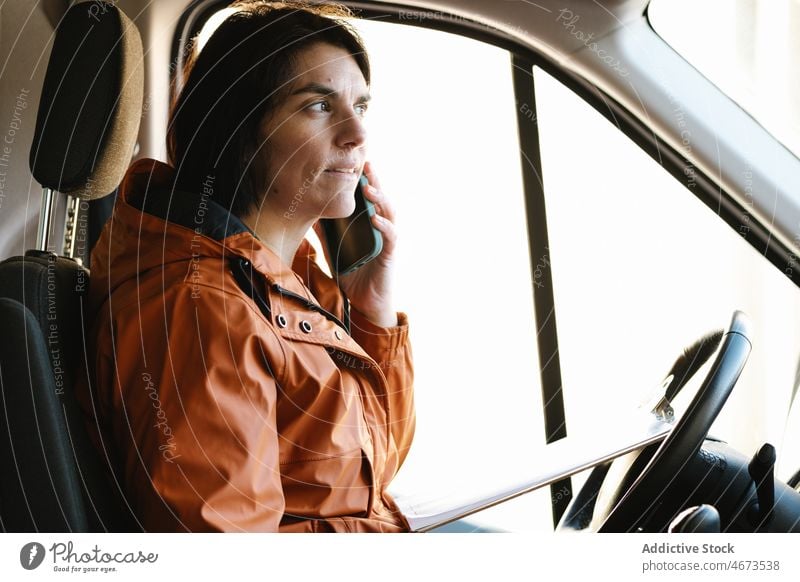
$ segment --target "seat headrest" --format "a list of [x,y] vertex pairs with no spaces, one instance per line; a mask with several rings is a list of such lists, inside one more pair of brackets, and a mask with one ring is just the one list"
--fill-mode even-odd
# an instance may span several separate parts
[[87,199],[99,198],[113,191],[119,184],[130,162],[142,112],[143,88],[143,58],[141,38],[135,26],[120,10],[110,3],[95,0],[74,5],[68,10],[57,29],[42,91],[30,155],[30,165],[33,176],[42,186]]

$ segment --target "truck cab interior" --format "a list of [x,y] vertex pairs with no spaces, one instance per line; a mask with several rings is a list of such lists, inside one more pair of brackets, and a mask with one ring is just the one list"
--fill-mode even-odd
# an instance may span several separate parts
[[[609,532],[800,532],[800,419],[794,403],[800,368],[800,269],[795,267],[800,238],[800,161],[797,149],[710,80],[656,32],[648,0],[508,2],[432,0],[422,2],[344,1],[363,20],[366,40],[385,34],[396,43],[382,55],[386,78],[419,79],[401,98],[421,111],[433,104],[442,125],[434,130],[398,106],[383,115],[396,118],[396,134],[376,138],[386,166],[436,166],[442,151],[463,141],[466,151],[430,170],[444,181],[411,197],[405,215],[412,217],[444,189],[464,201],[464,212],[443,224],[420,213],[405,233],[407,274],[436,272],[441,290],[454,283],[469,288],[461,304],[404,291],[408,312],[421,318],[414,347],[422,361],[416,391],[439,390],[438,368],[460,368],[459,361],[475,359],[479,367],[456,378],[442,405],[419,396],[420,428],[408,472],[398,476],[398,495],[419,494],[467,461],[482,441],[479,457],[513,442],[500,464],[536,462],[535,451],[575,434],[590,439],[627,402],[639,400],[650,384],[658,386],[642,412],[671,426],[652,443],[584,462],[581,467],[512,491],[421,529],[444,531],[496,531],[514,528],[502,519],[474,519],[512,506],[516,519],[538,530]],[[227,5],[219,0],[43,2],[10,1],[0,7],[0,45],[7,49],[2,84],[0,215],[0,322],[0,530],[7,532],[117,532],[144,531],[123,484],[108,476],[113,450],[99,454],[89,438],[74,396],[75,377],[88,364],[86,307],[92,245],[112,212],[115,192],[133,159],[165,156],[166,113],[178,87],[186,56]],[[501,93],[465,97],[470,119],[447,108],[464,95],[430,89],[436,76]],[[516,315],[493,313],[485,299],[498,293],[491,281],[502,281]],[[447,70],[423,63],[411,47],[425,39],[433,63],[451,63]],[[449,353],[438,352],[437,336],[462,337]],[[488,333],[511,338],[511,346],[484,346]],[[413,154],[392,148],[401,137],[420,146]],[[442,452],[448,441],[464,438],[464,451]],[[401,167],[386,180],[405,192]],[[493,240],[486,251],[470,245],[475,239]],[[506,165],[485,161],[493,149]]]

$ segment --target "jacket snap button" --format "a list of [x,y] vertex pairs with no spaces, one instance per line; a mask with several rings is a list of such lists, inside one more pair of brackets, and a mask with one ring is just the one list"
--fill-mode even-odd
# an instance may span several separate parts
[[342,338],[342,334],[339,330],[335,330],[334,333],[335,336],[337,340],[341,340]]
[[305,333],[309,333],[312,331],[312,327],[310,323],[304,320],[300,322],[300,327]]
[[276,321],[277,323],[280,328],[285,328],[287,325],[287,321],[284,315],[283,314],[279,314],[278,316],[277,314]]

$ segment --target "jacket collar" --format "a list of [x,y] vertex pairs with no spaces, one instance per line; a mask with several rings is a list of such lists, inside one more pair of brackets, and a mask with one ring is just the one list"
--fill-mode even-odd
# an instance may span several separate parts
[[[113,220],[114,238],[127,238],[126,244],[115,245],[120,253],[136,251],[136,259],[126,264],[135,264],[137,273],[173,261],[201,257],[216,257],[225,259],[244,258],[271,282],[300,295],[308,296],[308,290],[296,273],[308,273],[319,270],[313,264],[316,255],[309,242],[304,240],[297,252],[292,266],[285,264],[275,252],[264,244],[244,223],[213,199],[213,180],[207,181],[202,192],[184,192],[175,188],[175,172],[172,167],[154,159],[140,159],[130,167],[121,185]],[[110,260],[115,262],[123,257],[111,255]],[[157,239],[160,244],[151,244]]]

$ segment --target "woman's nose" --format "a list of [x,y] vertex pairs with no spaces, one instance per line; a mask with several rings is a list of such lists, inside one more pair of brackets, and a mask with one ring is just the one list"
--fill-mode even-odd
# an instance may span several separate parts
[[336,145],[340,147],[360,147],[365,144],[367,135],[363,119],[358,115],[354,113],[341,121],[337,126]]

